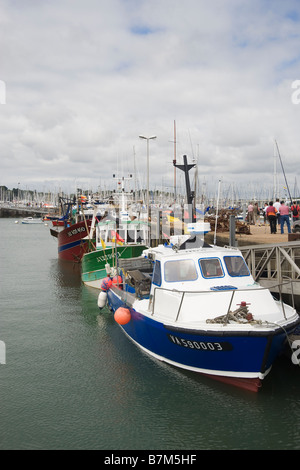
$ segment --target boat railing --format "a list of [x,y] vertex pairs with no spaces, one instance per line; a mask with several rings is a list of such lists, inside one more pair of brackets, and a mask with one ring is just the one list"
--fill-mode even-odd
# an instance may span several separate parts
[[[295,309],[294,293],[293,286],[294,281],[291,279],[285,279],[271,287],[263,287],[255,284],[242,289],[231,286],[218,286],[209,290],[197,291],[182,291],[175,289],[170,289],[163,287],[155,287],[153,294],[150,295],[149,302],[149,308],[151,316],[160,315],[167,316],[169,320],[176,322],[181,318],[183,321],[187,311],[190,319],[194,315],[191,311],[194,306],[197,310],[197,305],[204,305],[209,317],[215,315],[215,309],[216,303],[212,301],[211,295],[218,295],[217,304],[224,317],[229,317],[234,305],[238,306],[243,305],[243,293],[247,294],[246,298],[253,300],[252,308],[255,308],[255,304],[257,300],[265,298],[263,293],[268,291],[272,293],[272,288],[278,290],[278,298],[273,295],[274,299],[280,302],[282,314],[285,320],[287,319],[286,314],[286,305],[283,300],[282,294],[283,286],[290,285],[291,299],[291,307]],[[259,292],[259,296],[253,297],[253,292]],[[257,308],[261,309],[261,305],[256,305]],[[195,311],[194,317],[198,316]],[[162,292],[165,295],[161,296]]]

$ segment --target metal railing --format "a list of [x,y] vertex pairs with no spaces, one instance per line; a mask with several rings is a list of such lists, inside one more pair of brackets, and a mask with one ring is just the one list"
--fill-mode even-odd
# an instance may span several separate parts
[[300,294],[300,246],[299,242],[291,242],[274,245],[257,245],[239,248],[242,253],[254,280],[264,283],[276,281],[279,284],[286,278],[292,279],[295,283],[295,290],[298,295]]

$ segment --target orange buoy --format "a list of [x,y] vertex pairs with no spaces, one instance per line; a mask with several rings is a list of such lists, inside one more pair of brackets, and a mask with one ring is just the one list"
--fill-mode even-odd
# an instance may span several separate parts
[[104,278],[101,284],[101,287],[100,287],[102,291],[106,292],[112,285],[112,279],[109,277],[105,277],[107,278]]
[[121,288],[122,288],[122,278],[119,274],[118,276],[114,276],[112,280],[112,284],[113,286],[117,286]]
[[124,307],[120,307],[115,311],[114,316],[114,318],[117,323],[121,325],[123,325],[128,324],[131,319],[130,309]]

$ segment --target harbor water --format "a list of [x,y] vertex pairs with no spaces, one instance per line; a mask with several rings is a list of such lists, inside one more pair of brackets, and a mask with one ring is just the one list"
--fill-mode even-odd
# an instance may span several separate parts
[[100,313],[97,306],[97,291],[82,285],[79,266],[57,261],[57,239],[50,236],[50,226],[16,224],[15,219],[1,218],[0,223],[0,298],[1,302],[0,329],[1,345],[5,344],[5,363],[0,365],[0,450],[7,450],[119,450],[201,450],[300,449],[300,367],[285,356],[279,358],[257,394],[237,389],[202,376],[179,370],[150,358],[138,349],[124,334],[107,309]]

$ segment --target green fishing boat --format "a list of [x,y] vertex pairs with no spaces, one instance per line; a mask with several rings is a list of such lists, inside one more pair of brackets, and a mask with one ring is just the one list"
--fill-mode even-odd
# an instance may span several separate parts
[[148,249],[149,231],[149,224],[145,222],[137,220],[127,220],[119,222],[110,220],[106,220],[99,222],[96,226],[96,244],[91,251],[85,254],[82,259],[81,268],[81,278],[83,283],[88,286],[100,289],[103,278],[114,274],[117,270],[117,264],[119,259],[140,257],[144,249]]

